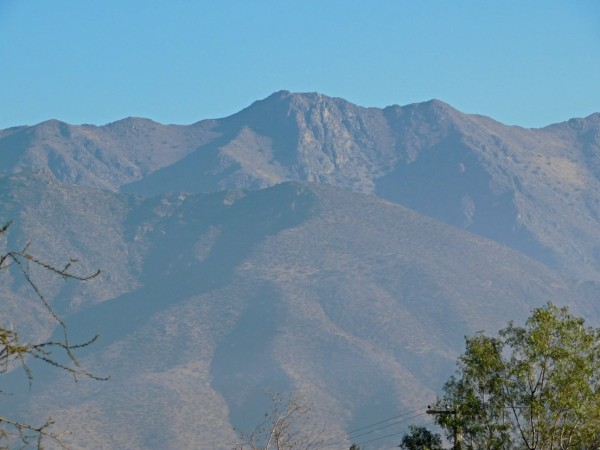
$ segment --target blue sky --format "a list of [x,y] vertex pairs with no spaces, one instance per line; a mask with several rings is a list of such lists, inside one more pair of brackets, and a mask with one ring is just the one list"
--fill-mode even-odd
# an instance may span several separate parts
[[103,124],[129,116],[147,117],[160,122],[188,124],[202,119],[224,117],[276,91],[319,92],[365,106],[401,105],[438,98],[465,112],[483,114],[509,124],[536,127],[600,111],[600,0],[526,1],[283,0],[276,1],[128,0],[0,0],[0,129],[55,118],[72,123]]

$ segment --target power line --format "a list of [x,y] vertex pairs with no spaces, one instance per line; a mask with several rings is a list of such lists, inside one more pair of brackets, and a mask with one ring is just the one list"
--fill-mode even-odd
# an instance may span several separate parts
[[421,413],[414,416],[394,422],[390,424],[380,427],[374,429],[354,436],[352,436],[352,439],[366,435],[382,429],[388,428],[395,425],[412,420],[416,418],[425,414],[427,413]]
[[[347,434],[348,439],[353,439],[370,434],[377,431],[412,420],[418,417],[424,416],[427,412],[424,412],[405,418],[383,426],[376,428],[372,430],[361,433],[357,435],[351,436],[354,432],[380,424],[394,419],[394,418],[389,419],[369,426],[363,427]],[[391,434],[370,440],[362,443],[370,442],[399,434],[405,430],[402,430]],[[324,446],[320,447],[321,449],[330,447],[336,445],[340,444],[345,441],[340,440]],[[411,412],[415,412],[426,408],[420,408]],[[347,435],[339,435],[341,436],[345,436]],[[401,416],[397,416],[396,418]]]
[[[410,411],[404,412],[400,414],[378,422],[368,425],[363,426],[359,428],[343,433],[339,435],[328,438],[323,441],[323,443],[340,438],[341,437],[346,437],[351,438],[351,435],[359,431],[373,427],[399,418],[422,410],[427,409],[425,407],[421,407]],[[335,442],[335,443],[327,445],[320,448],[325,448],[336,444],[339,442]]]
[[[403,430],[383,436],[365,441],[357,443],[357,445],[362,445],[379,440],[395,436],[399,434],[404,432],[406,430]],[[398,423],[407,421],[424,415],[428,413],[424,412],[407,419],[397,422]],[[375,431],[377,430],[372,430]]]

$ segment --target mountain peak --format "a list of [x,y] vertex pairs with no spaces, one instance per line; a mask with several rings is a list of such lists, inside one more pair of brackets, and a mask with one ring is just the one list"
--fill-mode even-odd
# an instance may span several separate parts
[[438,114],[448,115],[463,114],[449,104],[437,99],[432,99],[427,101],[408,104],[402,108],[408,111],[419,111],[423,113],[426,112],[431,114],[440,115]]
[[357,108],[358,106],[342,98],[336,97],[331,97],[318,92],[293,92],[286,90],[282,90],[274,93],[264,99],[254,102],[249,108],[260,105],[265,104],[271,105],[285,103],[292,106],[307,108],[312,105],[333,103],[339,105],[350,105]]
[[150,126],[160,125],[159,123],[147,118],[134,117],[129,117],[125,118],[107,124],[106,127],[111,128],[130,128]]
[[456,110],[452,106],[445,102],[441,100],[437,99],[431,99],[422,103],[433,109],[446,110],[450,109],[452,110]]
[[46,120],[38,124],[38,126],[42,127],[46,126],[49,127],[54,127],[62,125],[69,125],[65,122],[61,121],[57,119],[48,119],[50,120]]

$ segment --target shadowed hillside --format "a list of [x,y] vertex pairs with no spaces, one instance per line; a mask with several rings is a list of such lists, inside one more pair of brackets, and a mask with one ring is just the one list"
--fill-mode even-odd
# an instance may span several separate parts
[[[597,318],[598,313],[583,291],[553,270],[496,243],[444,224],[387,201],[326,186],[286,183],[259,191],[232,191],[210,194],[169,194],[148,199],[59,184],[48,176],[36,179],[20,175],[2,179],[2,215],[14,214],[24,202],[29,206],[17,218],[11,240],[27,235],[41,257],[54,257],[60,241],[64,253],[80,255],[87,266],[103,268],[102,278],[84,287],[48,286],[69,325],[74,340],[99,332],[102,339],[82,356],[87,367],[112,377],[108,383],[94,383],[84,380],[74,386],[69,377],[37,366],[31,394],[7,398],[7,403],[33,409],[40,419],[51,412],[61,426],[74,431],[72,442],[76,448],[225,448],[236,439],[231,426],[248,428],[258,420],[264,405],[263,389],[304,393],[316,406],[315,414],[331,436],[431,402],[462,348],[464,335],[480,329],[493,330],[550,299]],[[22,376],[16,373],[10,384],[16,393]],[[79,305],[67,302],[75,298],[82,299]]]

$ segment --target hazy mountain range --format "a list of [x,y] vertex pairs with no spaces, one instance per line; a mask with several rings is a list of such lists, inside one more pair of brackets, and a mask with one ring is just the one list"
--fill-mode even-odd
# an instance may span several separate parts
[[[510,320],[524,320],[531,307],[550,301],[568,305],[596,325],[600,316],[596,295],[600,273],[600,113],[535,130],[507,126],[486,117],[464,114],[439,101],[383,108],[365,108],[319,94],[278,92],[225,119],[203,121],[187,126],[162,125],[146,119],[129,118],[105,126],[71,125],[53,120],[38,125],[0,130],[0,216],[15,221],[3,248],[18,248],[31,240],[31,252],[58,263],[76,256],[83,272],[103,269],[100,279],[85,284],[64,283],[41,272],[34,272],[76,338],[100,333],[102,340],[87,350],[82,360],[101,375],[111,375],[111,381],[72,383],[68,376],[39,367],[31,393],[6,399],[7,408],[42,417],[53,415],[61,427],[72,430],[74,448],[229,448],[237,440],[232,426],[247,428],[260,420],[265,409],[263,390],[304,393],[315,405],[315,415],[331,437],[431,403],[452,371],[456,356],[462,351],[464,335],[482,329],[493,332]],[[2,272],[3,319],[41,337],[53,330],[15,272]],[[365,448],[392,448],[402,434]],[[331,448],[348,448],[350,441],[341,436]],[[17,374],[5,381],[15,391],[20,391]]]

